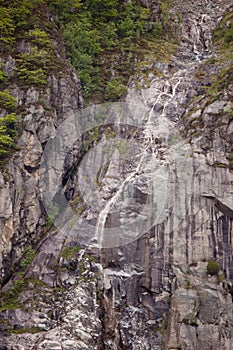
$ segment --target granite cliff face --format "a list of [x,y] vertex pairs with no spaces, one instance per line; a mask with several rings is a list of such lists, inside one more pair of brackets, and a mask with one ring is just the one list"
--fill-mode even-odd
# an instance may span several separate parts
[[[233,217],[232,156],[232,107],[233,91],[231,62],[221,61],[221,54],[212,43],[212,30],[221,23],[224,14],[233,10],[227,1],[184,1],[175,1],[170,13],[176,21],[179,47],[169,63],[157,63],[158,76],[150,75],[150,87],[138,90],[133,77],[129,83],[128,93],[124,101],[116,105],[93,107],[81,113],[82,103],[79,81],[68,64],[61,78],[50,77],[45,102],[53,107],[59,102],[60,110],[49,116],[40,101],[40,90],[31,89],[23,93],[17,85],[12,91],[19,101],[27,108],[25,129],[19,141],[20,148],[1,175],[0,198],[2,297],[0,317],[1,334],[0,349],[48,349],[52,350],[87,349],[173,350],[178,349],[231,350],[233,342],[233,294],[232,221]],[[221,273],[212,276],[207,274],[207,262],[212,258],[221,264]],[[8,67],[14,64],[9,57],[4,63]],[[225,83],[214,80],[218,75]],[[50,214],[46,221],[45,208]]]

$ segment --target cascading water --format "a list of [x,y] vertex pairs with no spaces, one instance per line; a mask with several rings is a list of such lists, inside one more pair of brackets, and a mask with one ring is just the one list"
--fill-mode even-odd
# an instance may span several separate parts
[[[95,235],[92,241],[95,245],[96,242],[100,248],[103,246],[103,241],[104,231],[108,215],[121,196],[121,195],[125,190],[128,184],[136,179],[140,173],[143,162],[149,149],[152,153],[154,158],[156,159],[157,153],[157,147],[155,142],[155,138],[159,136],[156,126],[155,120],[159,117],[166,117],[166,108],[175,96],[177,88],[181,82],[182,77],[175,77],[166,81],[162,87],[161,91],[159,91],[154,103],[149,113],[143,132],[143,141],[145,148],[141,154],[137,165],[133,171],[125,179],[122,183],[117,191],[108,201],[104,207],[99,213],[96,228]],[[156,105],[160,103],[164,97],[166,98],[162,111],[161,115],[156,115],[154,112]],[[174,86],[172,86],[173,80],[177,80]]]
[[[170,118],[169,114],[171,109],[179,110],[179,99],[177,99],[177,92],[180,85],[179,93],[185,98],[188,88],[185,84],[186,76],[191,71],[193,72],[197,64],[210,55],[212,48],[210,43],[211,41],[211,35],[206,28],[208,28],[208,15],[202,15],[197,21],[193,22],[191,33],[193,43],[190,60],[186,62],[182,62],[182,67],[166,79],[161,78],[163,82],[160,88],[155,88],[155,92],[154,101],[148,115],[147,120],[144,121],[144,124],[141,141],[144,146],[144,150],[140,154],[133,171],[125,178],[112,197],[108,199],[104,206],[98,215],[94,238],[92,240],[93,247],[97,245],[100,249],[103,247],[104,233],[108,217],[113,209],[121,199],[122,195],[129,184],[133,184],[140,174],[141,171],[148,152],[152,153],[152,159],[156,160],[158,155],[157,145],[155,141],[160,137],[160,124],[165,120],[169,120]],[[178,111],[175,118],[173,118],[173,122],[177,122],[181,116]],[[157,109],[162,106],[159,111]]]
[[207,14],[202,14],[199,20],[194,26],[195,30],[194,29],[193,40],[193,53],[195,54],[196,60],[196,61],[200,62],[204,59],[208,57],[212,54],[212,49],[211,32],[208,25],[209,18]]
[[[2,324],[3,349],[25,348],[42,349],[144,350],[179,349],[219,349],[230,350],[233,339],[232,332],[232,306],[230,294],[226,290],[227,279],[217,281],[217,276],[207,277],[204,259],[209,260],[212,250],[223,263],[223,272],[228,274],[232,266],[231,222],[218,209],[209,190],[204,198],[203,189],[216,188],[222,195],[229,194],[231,176],[226,168],[213,167],[206,163],[219,148],[223,159],[226,138],[212,134],[210,144],[205,140],[206,130],[202,133],[200,119],[206,115],[207,126],[212,121],[212,112],[204,112],[210,106],[198,81],[200,68],[207,73],[204,83],[208,81],[208,74],[212,74],[212,64],[202,62],[211,52],[209,31],[217,22],[219,14],[212,0],[185,1],[173,0],[177,5],[173,13],[181,13],[181,46],[169,63],[157,63],[162,75],[147,77],[151,79],[150,88],[138,90],[130,85],[126,101],[133,104],[135,115],[120,119],[125,129],[111,127],[109,132],[98,133],[99,139],[91,144],[83,158],[77,163],[81,141],[77,143],[70,154],[77,167],[72,174],[66,193],[74,196],[70,203],[72,210],[64,231],[56,232],[53,227],[46,232],[41,245],[36,246],[36,257],[23,277],[28,285],[18,299],[19,309],[1,310]],[[51,185],[55,184],[56,161],[63,165],[55,147],[52,153],[54,159],[48,173]],[[185,123],[192,119],[195,123],[186,130],[192,142],[185,141],[179,132],[183,114]],[[9,286],[10,293],[21,281],[22,274],[17,273]],[[125,153],[114,147],[122,141],[128,148]],[[120,245],[127,233],[128,226],[133,233],[125,244]],[[29,186],[37,177],[37,170],[29,174]],[[108,245],[107,238],[116,235],[116,245]],[[228,101],[215,101],[216,109],[227,105]],[[71,130],[70,126],[64,136],[70,138]],[[114,124],[116,114],[112,113],[110,120]],[[16,186],[21,179],[16,171]],[[200,136],[191,137],[196,130],[200,132]],[[149,107],[138,111],[142,104]],[[76,121],[78,130],[82,119]],[[146,80],[142,71],[142,85]],[[142,227],[136,224],[144,220]]]

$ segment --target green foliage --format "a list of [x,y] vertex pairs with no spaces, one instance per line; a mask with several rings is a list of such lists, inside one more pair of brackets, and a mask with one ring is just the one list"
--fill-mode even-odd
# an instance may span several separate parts
[[[46,28],[51,34],[55,24],[48,21],[46,14],[48,7],[58,15],[66,44],[69,58],[78,73],[83,87],[84,97],[93,99],[96,103],[105,99],[112,101],[119,99],[126,89],[126,85],[130,76],[137,68],[137,62],[142,61],[150,49],[150,45],[164,37],[163,23],[153,20],[149,9],[141,5],[139,1],[133,0],[129,2],[114,0],[89,0],[85,1],[77,0],[12,0],[6,1],[0,0],[0,47],[5,51],[7,47],[13,52],[15,42],[22,39],[31,45],[27,51],[18,55],[17,59],[16,76],[26,88],[31,85],[43,87],[47,85],[48,74],[54,66],[55,49],[54,44],[48,33],[42,30]],[[168,0],[160,0],[161,16],[167,20]],[[0,82],[5,80],[5,75],[0,70]]]
[[9,154],[10,150],[14,148],[14,140],[17,136],[16,127],[18,119],[17,115],[15,113],[12,113],[8,114],[4,117],[0,118],[0,160],[2,160],[5,156]]
[[[211,86],[206,89],[207,93],[212,97],[212,100],[216,100],[219,96],[219,94],[223,93],[225,88],[226,88],[232,83],[233,69],[233,63],[230,62],[230,60],[228,64],[227,62],[227,66],[221,69],[219,73],[217,75],[213,76],[213,78]],[[226,58],[225,56],[224,59]]]
[[54,45],[48,34],[44,31],[38,28],[34,28],[33,30],[29,30],[28,35],[28,39],[32,44],[36,45],[41,48],[52,49],[54,48]]
[[0,108],[1,108],[5,109],[10,110],[14,109],[17,105],[16,100],[8,90],[2,90],[4,91],[0,91]]
[[112,101],[118,100],[126,91],[127,93],[127,87],[122,83],[122,79],[118,78],[119,79],[113,79],[107,83],[105,91],[105,95],[107,100]]
[[69,202],[70,207],[79,215],[82,214],[86,207],[84,202],[82,198],[81,198],[79,194],[76,194]]
[[164,36],[163,25],[159,22],[155,22],[151,17],[150,10],[140,5],[138,1],[122,2],[115,0],[91,0],[83,2],[71,0],[64,6],[61,1],[53,1],[52,6],[58,10],[61,19],[63,23],[63,35],[67,48],[71,62],[78,72],[84,91],[84,97],[89,98],[91,96],[98,101],[103,99],[113,101],[119,99],[126,90],[126,84],[130,76],[136,68],[136,62],[141,60],[145,53],[149,50],[148,45],[152,42],[156,42]]
[[70,260],[73,258],[80,249],[80,247],[79,246],[75,246],[71,248],[69,247],[64,247],[62,251],[61,252],[60,256],[65,259]]
[[229,47],[230,44],[232,47],[233,39],[233,12],[231,12],[226,15],[221,23],[218,28],[216,28],[213,32],[213,41],[226,48],[230,48]]
[[232,83],[233,69],[233,10],[232,12],[227,13],[217,28],[213,32],[213,41],[220,54],[218,58],[218,62],[221,63],[221,67],[223,64],[224,66],[220,71],[218,75],[214,77],[213,85],[207,90],[211,95],[217,98],[218,93],[223,93],[224,89],[228,87]]
[[67,25],[64,31],[64,39],[66,42],[67,48],[70,54],[71,60],[72,63],[77,70],[81,81],[83,85],[84,95],[87,96],[96,89],[97,85],[96,77],[99,71],[94,62],[96,56],[102,52],[100,44],[100,33],[96,29],[92,28],[91,24],[86,17],[75,23],[71,23]]
[[217,280],[219,284],[224,282],[225,280],[225,276],[222,274],[221,274],[217,276]]
[[100,306],[101,302],[103,296],[103,292],[97,285],[96,291],[97,301]]
[[189,325],[196,327],[198,326],[197,318],[195,314],[193,314],[195,313],[191,314],[188,321]]
[[21,307],[21,305],[18,301],[19,296],[22,291],[24,290],[25,286],[25,281],[21,279],[18,279],[14,281],[14,283],[10,289],[1,295],[0,307],[0,311],[8,309],[13,309],[19,307]]
[[229,162],[230,167],[232,170],[233,166],[233,154],[229,154],[228,153],[227,158]]
[[32,47],[30,52],[27,52],[20,55],[17,60],[18,68],[16,69],[18,78],[26,84],[27,86],[36,85],[42,86],[47,84],[47,76],[49,71],[53,66],[52,62],[52,58],[48,51],[44,49],[40,49],[36,46]]
[[47,211],[46,224],[45,222],[46,227],[51,227],[53,224],[59,212],[59,208],[58,207],[55,203],[51,203]]
[[[0,83],[2,83],[6,82],[8,77],[7,73],[5,73],[0,67]],[[0,66],[1,68],[1,64]]]
[[0,160],[9,153],[9,150],[13,147],[14,143],[11,137],[7,134],[7,130],[6,127],[2,126],[0,126]]
[[10,9],[6,8],[1,6],[0,17],[0,47],[3,45],[7,45],[11,46],[15,41],[14,35],[15,29],[15,27],[13,17]]
[[207,265],[207,271],[209,275],[217,275],[220,270],[221,267],[219,263],[214,260],[210,260]]
[[185,286],[186,288],[190,288],[191,286],[190,280],[189,279],[185,279]]
[[19,37],[22,35],[22,31],[24,31],[33,26],[38,22],[38,15],[37,11],[34,11],[36,7],[38,8],[45,1],[41,0],[7,0],[9,1],[0,0],[0,5],[1,9],[0,14],[0,46],[4,49],[12,47],[16,40],[18,35]]
[[6,90],[0,91],[0,107],[8,112],[5,116],[0,118],[0,161],[2,161],[9,153],[14,147],[14,142],[17,135],[17,131],[16,130],[18,119],[17,115],[13,112],[16,109],[17,105],[16,100],[9,91],[5,89]]
[[82,150],[81,148],[82,153],[85,153],[94,142],[99,140],[100,136],[101,136],[99,126],[97,126],[93,128],[92,129],[87,131],[83,136],[82,145]]
[[37,327],[31,326],[33,327],[24,328],[14,329],[10,329],[6,332],[9,334],[21,334],[28,333],[35,334],[43,331],[43,330]]
[[117,47],[119,44],[118,34],[117,29],[116,23],[112,22],[111,22],[104,24],[100,29],[101,34],[102,32],[102,45],[110,50],[110,51]]
[[28,267],[32,262],[35,256],[35,252],[36,253],[34,249],[31,246],[27,248],[25,255],[20,265],[23,272],[25,272]]
[[[44,0],[11,0],[7,1],[0,0],[0,49],[7,52],[10,50],[12,55],[17,54],[18,48],[14,44],[23,39],[28,44],[26,52],[16,55],[16,75],[14,78],[18,79],[27,87],[33,85],[44,87],[47,83],[47,76],[53,65],[55,53],[55,47],[54,43],[50,38],[49,34],[39,27],[45,28],[48,20],[45,16],[48,9]],[[7,79],[3,71],[0,71],[0,83]]]
[[158,326],[157,331],[162,334],[167,330],[168,326],[168,316],[169,315],[165,314],[162,319]]
[[17,134],[16,128],[18,120],[18,116],[14,113],[10,113],[10,114],[5,115],[5,117],[1,118],[0,121],[0,126],[4,127],[6,128],[8,133],[12,138],[18,135]]
[[75,16],[76,13],[78,9],[82,6],[81,1],[82,0],[65,0],[67,1],[61,0],[46,0],[46,1],[50,7],[54,9],[58,14],[61,20],[66,20],[67,22],[70,20],[72,20],[72,17]]

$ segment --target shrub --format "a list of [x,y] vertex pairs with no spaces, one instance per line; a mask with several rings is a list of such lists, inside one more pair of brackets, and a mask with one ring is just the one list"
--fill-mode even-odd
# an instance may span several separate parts
[[35,256],[35,252],[36,253],[34,249],[30,246],[29,246],[26,251],[23,259],[21,262],[21,268],[24,273],[28,267],[32,262]]
[[189,325],[197,327],[198,325],[197,318],[195,314],[193,313],[192,313],[189,318]]
[[60,255],[63,258],[67,260],[71,260],[76,254],[80,249],[80,247],[78,246],[73,246],[75,247],[70,248],[72,247],[64,247],[61,252]]
[[70,54],[71,62],[78,72],[84,91],[84,96],[87,96],[94,92],[99,84],[97,77],[98,75],[98,68],[95,63],[96,57],[103,51],[100,45],[101,38],[100,34],[96,29],[92,29],[91,24],[87,18],[83,18],[77,23],[71,23],[66,26],[64,33],[64,37],[69,54]]
[[34,29],[29,31],[28,33],[28,37],[33,44],[38,46],[41,48],[45,48],[50,49],[54,48],[54,45],[52,40],[51,40],[46,32],[39,29],[40,28],[36,28]]
[[9,9],[2,7],[1,6],[0,17],[0,43],[4,45],[12,45],[15,41],[14,35],[15,27],[11,12]]
[[5,72],[1,69],[2,67],[0,63],[0,83],[5,83],[3,82],[7,81],[8,76],[6,72]]
[[40,49],[37,47],[32,47],[31,51],[20,55],[17,60],[18,66],[16,70],[18,78],[23,81],[27,85],[47,85],[47,76],[50,68],[52,68],[52,56],[48,51],[44,49]]
[[17,104],[16,100],[8,90],[2,90],[4,91],[0,91],[0,108],[6,109],[9,110],[14,109],[17,105]]
[[219,263],[214,260],[210,260],[207,265],[207,271],[209,275],[217,275],[220,270],[221,267]]
[[2,160],[10,151],[14,146],[14,141],[17,135],[16,127],[18,119],[17,115],[15,113],[11,113],[2,118],[0,118],[0,160]]
[[127,91],[127,87],[123,84],[122,85],[122,81],[119,77],[118,79],[113,79],[107,83],[105,93],[106,99],[110,101],[114,101],[118,99]]
[[99,101],[105,100],[116,101],[126,90],[126,84],[131,74],[133,74],[136,68],[136,62],[139,62],[142,57],[147,54],[151,43],[157,42],[164,36],[163,29],[163,25],[159,22],[154,21],[152,17],[149,9],[142,5],[137,1],[125,1],[119,2],[116,0],[98,0],[82,2],[77,0],[70,0],[65,4],[60,0],[56,0],[51,6],[57,10],[59,14],[61,22],[63,22],[63,36],[71,62],[76,69],[80,78],[83,88],[85,98],[92,98]]
[[7,134],[7,130],[6,127],[2,126],[0,126],[0,159],[7,155],[12,147],[14,143],[12,138]]

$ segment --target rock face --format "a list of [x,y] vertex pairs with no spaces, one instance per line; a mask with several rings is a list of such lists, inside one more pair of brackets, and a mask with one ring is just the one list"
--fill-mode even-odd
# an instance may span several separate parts
[[[43,146],[48,139],[55,131],[58,125],[71,113],[77,112],[83,104],[80,91],[81,87],[79,81],[72,68],[67,64],[65,64],[63,77],[50,76],[46,92],[41,89],[33,87],[26,89],[13,86],[11,90],[13,95],[16,99],[18,104],[24,106],[24,118],[25,128],[18,142],[19,151],[14,155],[13,159],[0,175],[1,189],[1,211],[0,220],[2,244],[1,245],[0,263],[1,267],[1,277],[6,277],[11,270],[12,262],[20,256],[25,247],[44,231],[45,215],[43,207],[39,197],[39,167],[43,151]],[[13,59],[10,56],[2,62],[9,75],[14,68],[11,64]]]
[[[233,296],[232,220],[233,216],[232,159],[232,85],[227,86],[214,100],[202,88],[209,85],[211,75],[217,75],[221,67],[216,66],[209,68],[208,61],[214,53],[211,35],[212,30],[221,20],[224,13],[230,10],[228,1],[184,1],[174,1],[173,15],[179,13],[181,20],[178,30],[181,44],[171,62],[158,65],[162,76],[152,78],[150,89],[136,90],[132,79],[125,102],[105,109],[90,110],[76,115],[82,104],[78,79],[71,70],[66,78],[50,77],[50,86],[47,92],[47,103],[53,106],[55,102],[61,104],[60,113],[47,116],[43,106],[38,104],[40,93],[30,88],[24,96],[18,88],[14,93],[28,105],[27,124],[19,142],[21,149],[9,164],[8,177],[0,175],[0,191],[1,262],[3,282],[0,320],[1,332],[0,349],[36,349],[65,350],[74,349],[191,350],[198,349],[231,350],[233,342]],[[207,262],[210,258],[217,260],[221,266],[221,272],[216,276],[207,275]],[[39,168],[45,143],[64,119],[51,143],[43,167]],[[45,228],[44,206],[48,211],[56,227]],[[33,241],[33,257],[26,251],[19,262],[24,246]],[[11,260],[20,265],[15,274],[10,273]],[[197,80],[200,70],[206,69],[205,82]],[[92,119],[94,114],[102,116],[101,126]],[[65,197],[70,205],[59,208]],[[90,122],[83,127],[83,120]],[[75,129],[71,136],[71,126]]]

